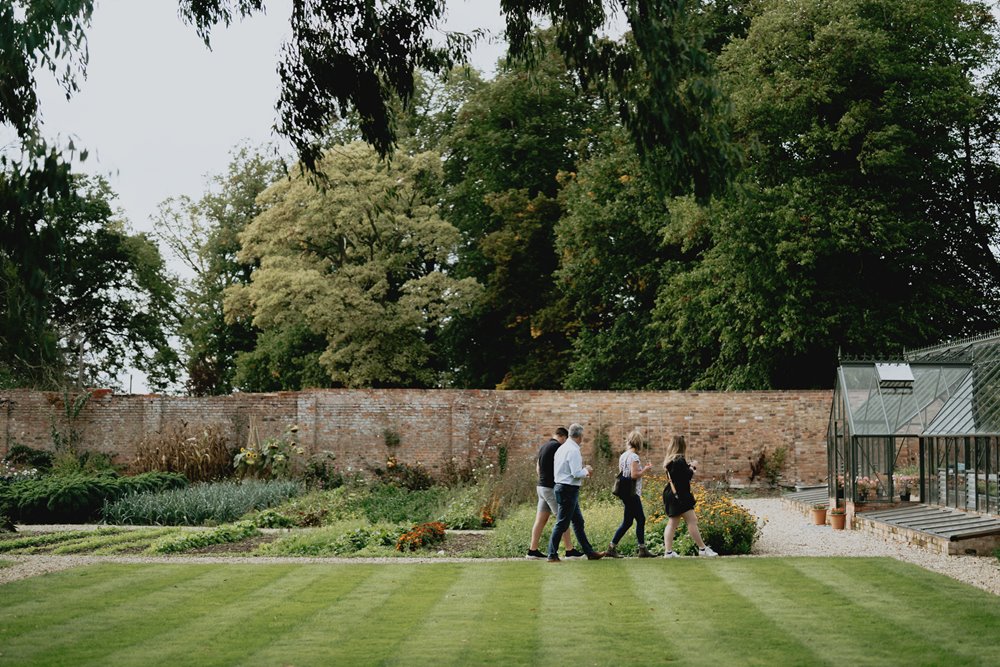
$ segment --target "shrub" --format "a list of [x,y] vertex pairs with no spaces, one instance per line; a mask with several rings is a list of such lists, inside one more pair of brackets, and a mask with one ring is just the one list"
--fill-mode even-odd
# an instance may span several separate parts
[[221,429],[214,425],[191,427],[185,424],[172,424],[159,433],[147,435],[136,444],[136,456],[128,463],[128,471],[133,474],[154,471],[160,471],[181,473],[192,482],[212,481],[229,477],[233,474],[232,461],[232,452]]
[[256,431],[255,427],[251,427],[252,436],[246,447],[241,447],[239,452],[234,456],[232,463],[233,467],[240,478],[275,479],[289,477],[295,469],[302,465],[301,458],[306,451],[298,444],[297,438],[298,426],[293,424],[286,427],[281,436],[270,438],[261,443],[255,437]]
[[137,493],[131,494],[105,506],[102,513],[104,521],[111,524],[174,525],[202,525],[227,523],[237,520],[250,511],[274,506],[301,492],[301,483],[290,481],[274,481],[270,482],[247,480],[242,482],[231,481],[195,484],[188,488],[156,493]]
[[361,513],[350,509],[344,486],[332,491],[315,491],[302,496],[292,498],[277,506],[250,513],[245,518],[255,523],[258,527],[265,528],[314,527],[341,520],[359,518]]
[[[700,532],[704,542],[720,554],[749,554],[761,533],[763,522],[743,507],[739,506],[727,495],[717,491],[710,491],[699,485],[693,485],[692,489],[697,503],[696,510]],[[683,535],[685,539],[679,542],[676,536],[674,550],[682,554],[693,554],[696,550],[696,546],[687,534],[686,522],[682,521],[678,530],[678,537]],[[660,514],[658,518],[661,528],[665,526],[665,518]]]
[[11,467],[26,468],[33,468],[41,472],[45,472],[51,469],[53,461],[53,455],[49,452],[32,448],[28,446],[19,444],[14,444],[9,449],[3,460],[6,463],[11,464]]
[[50,473],[56,475],[67,476],[77,474],[81,474],[93,476],[108,473],[118,474],[120,466],[114,464],[114,455],[102,452],[80,451],[74,448],[64,448],[55,453]]
[[763,474],[770,488],[776,488],[779,484],[781,473],[785,465],[788,451],[786,447],[782,446],[775,449],[770,455],[765,458],[763,469]]
[[246,539],[260,535],[260,531],[251,522],[240,522],[221,526],[211,530],[187,531],[170,535],[155,542],[149,548],[150,552],[163,554],[187,551],[212,545],[239,542]]
[[443,542],[445,538],[445,527],[443,523],[439,522],[429,522],[415,525],[410,531],[406,532],[399,537],[396,543],[395,547],[397,551],[415,551],[421,548],[438,543]]
[[374,472],[377,478],[384,483],[400,487],[407,490],[416,491],[425,490],[434,486],[434,481],[429,472],[420,464],[412,465],[399,461],[395,456],[391,455],[387,457],[385,468],[375,468]]
[[412,491],[391,485],[376,484],[365,490],[351,490],[347,495],[348,502],[345,509],[355,514],[359,513],[371,522],[401,523],[430,521],[438,519],[449,491],[441,487],[434,487],[422,490]]
[[0,463],[0,484],[10,483],[27,479],[32,479],[39,476],[39,470],[35,468],[29,468],[21,467],[20,464],[14,464],[5,460]]
[[300,531],[259,547],[256,553],[272,555],[317,556],[339,556],[357,554],[362,552],[391,554],[391,549],[406,529],[402,526],[384,523],[369,524],[357,520],[343,521],[323,528]]
[[474,529],[482,527],[482,509],[485,503],[484,490],[481,486],[471,485],[453,489],[439,518],[441,522],[451,529],[463,530]]
[[303,481],[310,487],[322,489],[331,489],[341,487],[345,482],[343,474],[338,470],[335,464],[336,455],[332,451],[324,450],[307,457],[302,475]]
[[23,523],[75,523],[91,521],[97,518],[103,505],[131,493],[158,491],[168,489],[176,489],[187,485],[187,480],[181,475],[173,473],[148,473],[131,477],[120,477],[113,473],[91,476],[75,473],[70,475],[53,475],[20,481],[0,486],[0,508],[5,508],[12,520]]

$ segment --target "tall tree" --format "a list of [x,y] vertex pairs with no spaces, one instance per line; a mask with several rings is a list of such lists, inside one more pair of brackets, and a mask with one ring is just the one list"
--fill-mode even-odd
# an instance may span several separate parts
[[555,309],[573,329],[573,350],[564,380],[568,388],[613,389],[676,387],[675,377],[650,328],[657,292],[664,276],[676,271],[685,258],[681,247],[664,244],[663,229],[670,219],[665,200],[645,172],[633,146],[621,128],[612,128],[593,143],[593,153],[580,163],[578,172],[564,173],[561,201],[566,211],[556,225],[556,248],[561,262],[557,274],[560,298]]
[[985,3],[960,0],[796,0],[764,3],[745,39],[734,42],[718,61],[732,90],[736,132],[747,147],[749,163],[736,188],[707,207],[677,207],[675,233],[700,239],[705,249],[694,268],[673,277],[660,293],[658,317],[664,349],[672,350],[695,386],[726,388],[829,386],[838,349],[867,352],[925,344],[946,336],[971,333],[995,326],[1000,294],[1000,274],[996,258],[998,197],[997,29]]
[[233,151],[232,159],[226,173],[212,177],[207,191],[196,201],[184,196],[162,202],[155,222],[158,235],[184,264],[192,276],[185,281],[181,296],[183,316],[180,329],[186,360],[188,391],[194,395],[227,394],[234,388],[235,358],[238,353],[254,350],[258,332],[242,320],[226,323],[223,308],[223,294],[231,285],[248,284],[255,265],[241,262],[237,256],[240,249],[239,236],[251,221],[265,209],[256,197],[284,174],[284,165],[265,151],[243,146]]
[[[458,245],[458,230],[440,218],[441,160],[437,153],[398,154],[390,163],[380,161],[372,149],[361,143],[331,149],[321,164],[328,187],[318,191],[305,176],[280,180],[260,196],[266,208],[241,234],[241,262],[258,263],[249,285],[234,285],[226,290],[226,310],[229,321],[248,320],[264,332],[254,352],[240,355],[237,360],[241,377],[279,383],[316,381],[316,374],[308,375],[310,354],[324,373],[321,382],[343,386],[439,386],[447,380],[436,342],[443,323],[468,309],[479,292],[474,279],[455,279],[447,271]],[[288,366],[278,365],[282,360],[295,362]]]
[[[0,252],[5,300],[0,358],[0,375],[8,386],[85,386],[99,383],[116,386],[118,374],[129,366],[146,372],[153,388],[164,388],[176,379],[176,357],[167,340],[174,320],[174,290],[156,244],[144,234],[131,234],[110,208],[114,195],[104,179],[76,176],[71,178],[71,194],[36,202],[27,212],[24,206],[3,209],[5,217],[32,211],[37,215],[34,236],[38,241],[26,248],[5,246]],[[0,191],[22,199],[38,189],[21,183],[8,184],[9,176],[1,176]]]
[[474,277],[484,286],[483,297],[472,313],[449,324],[447,336],[457,383],[463,387],[559,387],[564,353],[569,347],[561,326],[550,326],[543,316],[556,297],[553,273],[559,264],[554,245],[554,225],[563,212],[558,201],[558,172],[574,170],[581,142],[599,125],[595,98],[580,93],[560,56],[551,49],[532,71],[519,66],[506,68],[463,106],[446,145],[447,217],[462,231],[462,247],[457,268],[460,275]]

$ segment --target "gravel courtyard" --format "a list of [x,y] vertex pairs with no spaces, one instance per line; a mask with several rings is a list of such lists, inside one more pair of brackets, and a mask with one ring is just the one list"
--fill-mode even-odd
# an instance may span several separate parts
[[[891,543],[858,531],[835,531],[826,526],[813,526],[808,518],[779,499],[743,499],[738,502],[757,515],[766,518],[767,522],[752,557],[785,556],[887,556],[918,565],[1000,596],[1000,562],[994,557],[944,556],[899,543]],[[0,569],[0,584],[28,577],[78,566],[102,562],[130,563],[145,562],[214,562],[235,563],[304,562],[311,563],[334,562],[362,562],[372,559],[241,557],[219,556],[70,556],[35,555],[31,556],[6,556],[1,559],[15,561],[13,566]],[[413,563],[462,561],[466,559],[431,557],[430,558],[378,559],[394,565],[403,566]]]

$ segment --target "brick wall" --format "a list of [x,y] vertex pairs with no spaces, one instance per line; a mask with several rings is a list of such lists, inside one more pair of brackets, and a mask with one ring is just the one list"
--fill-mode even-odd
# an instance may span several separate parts
[[17,443],[48,450],[53,447],[53,430],[66,434],[75,429],[84,448],[117,454],[120,461],[128,459],[136,441],[173,423],[221,425],[234,445],[245,443],[251,419],[256,421],[261,438],[279,434],[287,424],[298,423],[300,440],[310,451],[334,450],[342,467],[364,468],[382,461],[387,453],[383,434],[386,429],[399,434],[398,458],[439,470],[451,457],[462,463],[482,456],[494,460],[502,447],[512,460],[529,458],[554,427],[577,421],[585,426],[584,455],[593,462],[595,435],[602,430],[609,436],[616,456],[629,429],[641,428],[652,442],[648,458],[658,464],[667,438],[676,432],[686,435],[690,457],[701,460],[699,474],[739,485],[748,482],[750,459],[756,451],[786,446],[789,459],[782,478],[787,482],[817,483],[826,478],[825,436],[832,394],[828,391],[696,392],[612,392],[445,390],[348,390],[344,389],[196,398],[148,395],[93,395],[71,419],[63,394],[22,390],[0,392],[0,452]]

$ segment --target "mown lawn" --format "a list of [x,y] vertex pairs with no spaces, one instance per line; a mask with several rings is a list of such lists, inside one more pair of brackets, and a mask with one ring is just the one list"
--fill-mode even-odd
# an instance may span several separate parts
[[98,565],[0,585],[0,665],[469,665],[567,664],[586,665],[651,664],[692,665],[1000,665],[1000,604],[997,597],[925,570],[889,559],[798,558],[772,559],[723,558],[715,560],[563,562],[508,562],[352,564],[208,564]]

